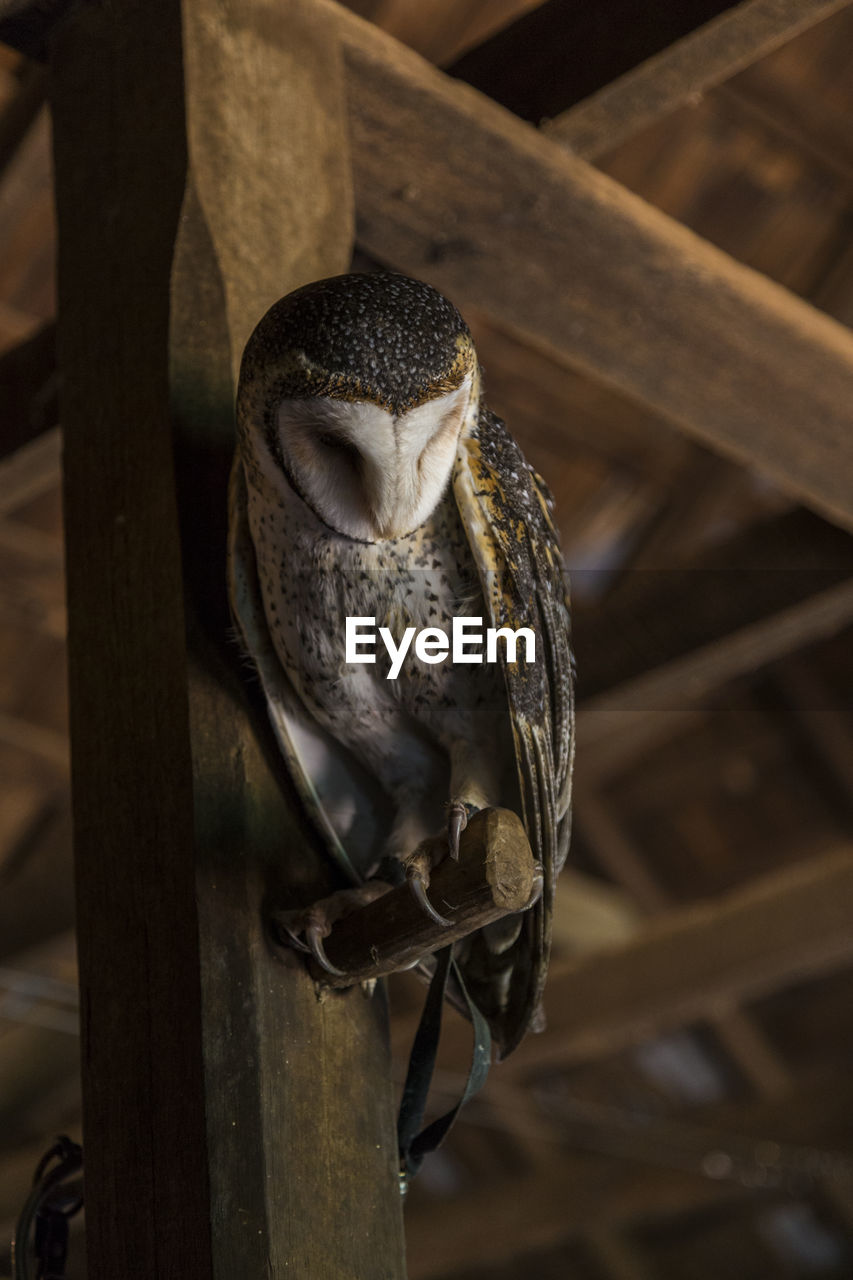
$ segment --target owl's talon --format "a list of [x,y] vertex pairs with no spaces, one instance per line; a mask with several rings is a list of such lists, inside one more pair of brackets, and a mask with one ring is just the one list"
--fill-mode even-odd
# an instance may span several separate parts
[[530,896],[522,910],[525,911],[534,906],[541,896],[544,888],[544,875],[541,865],[537,863]]
[[459,801],[454,801],[448,807],[448,840],[450,857],[457,862],[459,858],[459,841],[461,833],[466,827],[468,823],[468,813],[465,805]]
[[291,927],[282,916],[279,916],[276,922],[279,931],[287,934],[287,945],[298,951],[305,953],[310,953],[310,947],[303,939],[295,927]]
[[452,922],[440,914],[434,907],[429,900],[426,892],[427,882],[419,869],[410,867],[407,873],[407,880],[413,895],[424,912],[438,925],[442,927],[450,927]]
[[327,972],[335,976],[341,977],[345,976],[344,971],[333,965],[326,955],[323,943],[324,932],[321,925],[312,922],[306,929],[307,947],[317,963]]

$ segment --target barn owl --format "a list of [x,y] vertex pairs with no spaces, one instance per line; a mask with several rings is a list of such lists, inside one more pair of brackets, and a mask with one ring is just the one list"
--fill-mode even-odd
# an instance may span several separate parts
[[[237,400],[238,441],[230,492],[230,597],[238,631],[257,668],[279,745],[304,803],[333,855],[356,885],[402,868],[425,911],[443,919],[429,899],[429,873],[440,831],[445,856],[456,856],[460,831],[475,810],[496,805],[519,811],[541,870],[541,893],[528,911],[494,923],[457,946],[460,967],[505,1056],[537,1016],[548,959],[555,878],[567,854],[573,745],[573,678],[566,579],[548,491],[500,421],[481,403],[481,375],[471,335],[457,309],[432,287],[395,273],[345,274],[308,285],[281,299],[261,318],[244,351]],[[409,651],[391,680],[392,656],[377,644],[366,661],[345,661],[346,619],[372,620],[398,645],[409,629],[449,630],[456,616],[482,619],[484,627],[532,630],[536,640],[533,662],[500,646],[497,661],[437,659],[422,661]],[[321,941],[335,910],[307,915],[302,942],[329,968]]]

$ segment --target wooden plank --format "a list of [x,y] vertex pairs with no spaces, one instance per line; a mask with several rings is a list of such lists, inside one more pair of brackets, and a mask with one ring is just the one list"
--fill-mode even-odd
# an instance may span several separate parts
[[[853,962],[853,932],[849,927],[849,908],[853,893],[853,848],[847,845],[753,881],[728,895],[668,911],[651,919],[623,945],[552,966],[545,998],[546,1032],[529,1038],[501,1065],[495,1082],[500,1086],[518,1084],[533,1074],[610,1054],[667,1030],[703,1020],[730,1020],[736,1007],[784,987]],[[443,1044],[449,1061],[464,1062],[471,1031],[457,1018],[447,1020]],[[785,1094],[785,1084],[777,1066],[775,1073],[768,1074],[769,1094]],[[395,1027],[395,1042],[402,1048],[411,1038],[412,1028]],[[736,1018],[730,1034],[733,1042],[743,1031]]]
[[580,5],[571,0],[550,0],[459,59],[448,71],[531,123],[554,116],[603,87],[734,5],[732,0],[683,0],[677,5],[651,7],[640,0],[603,0],[593,5]]
[[[0,395],[4,408],[0,468],[4,466],[7,456],[56,425],[58,418],[57,396],[58,384],[56,369],[56,335],[54,323],[43,325],[33,332],[36,324],[32,316],[16,315],[7,308],[5,314],[0,305]],[[17,334],[21,339],[3,351],[7,337],[12,338]],[[58,481],[59,466],[55,473]]]
[[853,726],[850,715],[850,708],[836,698],[813,661],[796,657],[781,665],[774,675],[784,698],[796,716],[798,729],[841,799],[848,814],[853,810]]
[[2,866],[3,893],[0,897],[0,963],[13,963],[13,957],[73,928],[74,918],[74,889],[71,842],[71,818],[67,806],[47,810],[42,821],[36,821],[16,847],[10,860]]
[[584,730],[589,741],[596,731],[606,733],[611,712],[683,710],[703,705],[712,693],[737,676],[747,674],[811,642],[837,634],[853,622],[853,545],[845,534],[805,512],[796,511],[756,527],[683,571],[644,571],[633,574],[611,603],[575,616],[574,632],[580,677],[579,694],[590,716]]
[[299,906],[334,886],[298,815],[261,707],[248,699],[229,637],[225,582],[225,515],[235,370],[249,330],[271,300],[309,278],[344,270],[351,252],[351,201],[338,49],[307,3],[127,2],[77,8],[58,33],[52,62],[62,266],[60,273],[70,615],[69,637],[84,1059],[89,1274],[212,1279],[239,1275],[390,1278],[405,1274],[384,993],[368,1000],[360,989],[320,1002],[302,962],[282,963],[268,943],[263,914],[268,897]]
[[[410,1280],[436,1280],[463,1275],[489,1276],[513,1258],[532,1275],[539,1273],[523,1260],[528,1252],[539,1262],[538,1251],[567,1245],[573,1234],[595,1224],[670,1215],[719,1203],[726,1198],[736,1199],[745,1194],[687,1172],[625,1166],[615,1169],[613,1163],[545,1148],[535,1171],[490,1182],[443,1202],[438,1210],[407,1213]],[[551,1129],[555,1143],[559,1139],[552,1119]]]
[[[850,1185],[851,1165],[849,1156],[851,1100],[849,1079],[837,1075],[801,1079],[795,1092],[781,1099],[716,1104],[684,1118],[644,1115],[640,1124],[636,1115],[614,1107],[587,1105],[565,1093],[539,1093],[540,1157],[534,1170],[500,1178],[436,1205],[413,1202],[408,1222],[412,1249],[411,1280],[433,1280],[463,1272],[486,1276],[511,1255],[518,1258],[519,1273],[535,1273],[534,1250],[557,1246],[575,1231],[629,1230],[654,1221],[659,1225],[705,1206],[742,1203],[779,1178],[793,1178],[802,1189],[832,1175],[836,1186]],[[517,1109],[510,1089],[498,1088],[491,1110],[510,1129]],[[493,1083],[502,1080],[503,1066],[492,1075]],[[610,1149],[611,1158],[592,1153]],[[468,1119],[481,1110],[476,1103]]]
[[592,1057],[615,1050],[670,1027],[683,1025],[814,975],[853,961],[853,933],[849,925],[850,904],[853,900],[853,848],[844,847],[759,880],[728,896],[671,912],[652,921],[624,948],[588,957],[572,969],[552,976],[546,999],[548,1031],[534,1046],[528,1041],[501,1067],[503,1079],[518,1078],[530,1070]]
[[[429,897],[445,918],[444,925],[429,918],[406,882],[378,896],[336,922],[324,943],[325,954],[340,974],[329,973],[312,964],[314,978],[333,988],[343,989],[411,967],[423,958],[512,913],[524,910],[531,900],[535,881],[534,862],[522,821],[515,813],[504,809],[484,809],[475,814],[461,835],[458,860],[445,857],[432,873]],[[281,918],[272,913],[275,924]]]
[[817,23],[846,7],[851,0],[743,0],[565,111],[543,125],[547,135],[586,159],[594,159],[623,143],[662,116],[690,102]]
[[63,773],[67,773],[69,768],[69,750],[66,736],[54,730],[31,722],[0,710],[0,741],[22,751],[31,753],[48,761]]
[[522,330],[569,363],[634,397],[719,451],[761,469],[781,486],[841,523],[853,525],[853,492],[847,480],[853,460],[847,408],[853,399],[853,334],[773,283],[737,263],[460,82],[450,80],[355,15],[324,0],[322,7],[343,37],[347,59],[359,240],[373,256],[441,287],[462,306],[477,304],[503,323]]
[[[649,913],[659,913],[671,908],[671,899],[651,870],[603,795],[587,785],[575,789],[574,820],[596,861],[616,883],[628,889],[642,908]],[[790,1074],[779,1056],[748,1015],[735,1007],[716,1013],[713,1027],[721,1044],[749,1081],[767,1096],[783,1095],[791,1084]]]
[[0,514],[7,515],[59,483],[61,476],[61,462],[62,440],[60,428],[55,427],[25,444],[0,462]]
[[589,379],[505,326],[497,326],[490,317],[475,309],[465,311],[484,372],[484,386],[488,405],[511,425],[512,432],[529,452],[564,453],[566,448],[591,452],[606,459],[612,469],[630,468],[647,476],[665,490],[671,487],[697,448],[687,439],[640,405],[599,382]]

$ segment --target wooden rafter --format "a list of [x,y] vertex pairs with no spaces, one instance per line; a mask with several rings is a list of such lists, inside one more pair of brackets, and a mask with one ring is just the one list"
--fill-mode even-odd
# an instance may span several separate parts
[[744,0],[658,53],[545,124],[546,134],[583,158],[594,159],[627,140],[660,117],[701,96],[708,89],[723,82],[816,23],[846,7],[851,0]]
[[[441,1230],[437,1232],[433,1213],[413,1211],[408,1227],[412,1250],[411,1280],[434,1280],[467,1268],[488,1270],[516,1252],[521,1254],[558,1244],[577,1232],[621,1229],[698,1210],[705,1206],[741,1200],[750,1194],[739,1181],[761,1183],[762,1158],[765,1163],[765,1183],[772,1181],[772,1162],[801,1159],[801,1185],[832,1172],[831,1187],[849,1185],[851,1166],[846,1154],[849,1143],[850,1086],[845,1078],[803,1080],[794,1093],[777,1100],[723,1103],[704,1109],[699,1119],[666,1121],[647,1116],[641,1120],[614,1109],[578,1106],[573,1129],[570,1104],[563,1119],[558,1095],[543,1130],[551,1137],[542,1141],[536,1170],[524,1176],[503,1177],[441,1206]],[[706,1155],[722,1155],[728,1177],[699,1176]],[[578,1152],[609,1149],[628,1157],[620,1167]],[[820,1144],[823,1151],[837,1155],[824,1159],[801,1144]],[[512,1110],[513,1102],[500,1097],[495,1106]],[[678,1165],[678,1170],[664,1167],[668,1159]]]
[[[517,1082],[548,1067],[594,1059],[665,1030],[717,1016],[779,988],[853,962],[853,934],[849,926],[849,903],[853,898],[853,849],[845,846],[755,880],[728,895],[671,910],[646,922],[623,946],[594,953],[552,970],[546,995],[547,1032],[541,1037],[531,1036],[498,1069],[498,1083]],[[469,1051],[470,1029],[459,1019],[451,1019],[444,1032],[450,1060],[462,1062]],[[401,1057],[413,1034],[413,1025],[402,1021],[394,1030],[396,1051]]]
[[580,688],[587,740],[607,731],[608,714],[633,711],[684,711],[704,704],[708,696],[736,677],[747,674],[814,641],[838,633],[853,622],[853,545],[847,535],[806,512],[796,511],[756,526],[684,571],[643,571],[631,576],[612,602],[577,616],[575,630],[581,676]]
[[788,292],[728,257],[465,85],[451,80],[355,15],[325,0],[322,8],[342,39],[346,53],[359,240],[374,257],[437,284],[463,305],[474,302],[501,322],[524,330],[565,360],[641,401],[712,447],[766,472],[782,487],[841,523],[853,525],[853,499],[848,479],[853,460],[847,408],[853,399],[853,335]]
[[669,1027],[682,1025],[795,982],[853,961],[853,933],[849,925],[849,904],[853,899],[853,849],[846,847],[764,877],[725,897],[673,911],[652,921],[623,948],[588,957],[573,970],[552,977],[547,1002],[549,1028],[546,1040],[524,1046],[501,1068],[507,1077],[522,1075],[531,1068],[596,1056]]
[[650,6],[642,0],[600,0],[595,4],[578,4],[571,0],[550,0],[524,15],[457,60],[448,71],[490,96],[522,118],[537,124],[595,93],[732,7],[735,0],[684,0],[668,6]]

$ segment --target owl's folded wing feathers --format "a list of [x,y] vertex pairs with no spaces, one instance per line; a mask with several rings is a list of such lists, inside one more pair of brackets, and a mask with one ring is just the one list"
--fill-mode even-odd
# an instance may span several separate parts
[[552,500],[545,484],[526,461],[501,421],[487,410],[482,410],[477,423],[461,438],[453,479],[454,494],[479,574],[491,627],[532,628],[536,642],[535,662],[507,662],[501,646],[525,827],[533,852],[543,869],[543,892],[538,902],[527,912],[515,939],[491,961],[503,977],[499,1006],[489,1007],[489,980],[486,971],[468,975],[480,991],[504,1057],[511,1051],[537,1016],[547,971],[556,876],[563,864],[568,850],[574,730],[574,680],[566,574],[551,513]]

